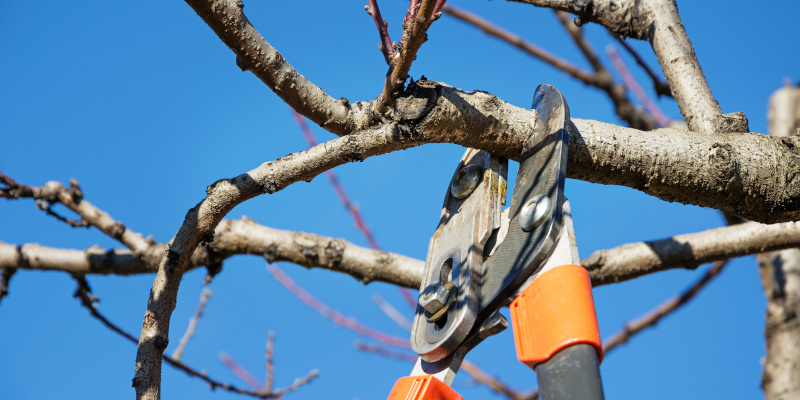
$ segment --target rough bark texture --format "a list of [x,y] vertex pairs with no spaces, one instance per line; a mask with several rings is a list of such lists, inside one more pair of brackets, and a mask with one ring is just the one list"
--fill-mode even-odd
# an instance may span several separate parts
[[[765,333],[767,352],[762,379],[762,386],[767,400],[790,399],[800,399],[800,249],[791,249],[758,255],[758,259],[762,281],[768,301]],[[800,124],[800,88],[787,87],[777,91],[771,98],[768,118],[770,133],[777,136],[795,135]]]
[[704,263],[751,254],[772,249],[792,247],[796,243],[800,242],[800,221],[769,225],[752,222],[713,229],[696,233],[677,235],[673,237],[654,241],[631,243],[613,249],[596,251],[581,263],[589,270],[594,286],[617,282],[621,279],[629,279],[659,271],[674,268],[694,268]]
[[[268,262],[287,261],[309,268],[320,268],[348,274],[365,283],[380,281],[411,288],[419,288],[424,262],[394,253],[364,248],[343,240],[302,232],[285,231],[267,227],[245,217],[241,220],[224,220],[216,227],[213,242],[197,247],[186,269],[207,267],[211,273],[220,271],[224,260],[235,255],[248,254],[264,257]],[[594,286],[630,280],[643,275],[674,268],[693,268],[704,263],[771,250],[791,248],[800,245],[800,222],[792,222],[770,225],[749,222],[743,224],[676,236],[655,241],[631,243],[610,249],[597,251],[581,262],[589,271]],[[32,269],[62,271],[75,275],[102,274],[126,275],[157,272],[159,259],[150,258],[150,263],[134,257],[130,251],[119,249],[107,251],[94,246],[86,250],[56,249],[33,244],[17,246],[0,242],[0,270]],[[153,251],[164,254],[167,244],[153,244]]]

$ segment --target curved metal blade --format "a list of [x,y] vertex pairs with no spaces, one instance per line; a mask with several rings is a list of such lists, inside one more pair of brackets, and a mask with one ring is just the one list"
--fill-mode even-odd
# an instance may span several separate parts
[[[501,244],[484,263],[483,269],[484,273],[480,291],[481,297],[477,324],[511,301],[518,288],[534,273],[540,268],[552,251],[562,226],[563,191],[566,173],[569,113],[568,106],[560,92],[551,85],[540,85],[534,94],[533,107],[538,113],[534,133],[525,144],[509,212],[510,221],[507,235]],[[539,195],[547,196],[550,205],[542,222],[531,231],[523,231],[519,221],[522,208],[531,199]]]

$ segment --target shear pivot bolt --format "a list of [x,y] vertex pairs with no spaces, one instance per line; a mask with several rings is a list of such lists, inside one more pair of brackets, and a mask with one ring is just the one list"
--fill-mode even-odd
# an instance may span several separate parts
[[449,282],[443,285],[438,283],[431,284],[422,291],[419,297],[418,304],[431,315],[425,317],[429,322],[433,322],[442,318],[455,300],[456,288],[453,283]]
[[537,195],[526,202],[521,211],[519,221],[520,227],[525,231],[530,231],[537,227],[544,219],[550,208],[550,197],[543,195]]
[[457,172],[452,181],[451,186],[451,194],[457,199],[463,199],[470,195],[476,187],[478,183],[479,168],[475,165],[470,165],[462,168]]

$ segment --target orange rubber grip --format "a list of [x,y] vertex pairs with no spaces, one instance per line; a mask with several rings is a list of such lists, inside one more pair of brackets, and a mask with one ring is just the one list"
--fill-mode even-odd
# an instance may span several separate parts
[[603,354],[591,289],[591,283],[588,273],[583,267],[576,265],[563,265],[546,272],[537,278],[512,302],[510,309],[518,359],[532,368],[545,361],[564,348],[581,343],[592,344],[596,349],[601,362]]
[[400,378],[395,384],[387,400],[462,400],[464,398],[447,385],[432,375],[427,375],[423,376],[411,376]]

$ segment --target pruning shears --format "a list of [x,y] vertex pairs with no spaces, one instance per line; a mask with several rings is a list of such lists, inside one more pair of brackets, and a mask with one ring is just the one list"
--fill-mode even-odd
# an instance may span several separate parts
[[545,399],[604,399],[599,370],[602,351],[588,272],[580,266],[569,204],[564,195],[568,142],[569,109],[559,90],[549,85],[540,85],[535,92],[532,107],[536,112],[532,133],[524,145],[511,203],[508,209],[500,212],[506,196],[507,161],[484,151],[468,149],[462,158],[447,190],[439,224],[430,241],[411,337],[411,347],[420,356],[409,376],[397,380],[388,400],[440,400],[462,399],[450,386],[466,354],[483,340],[507,328],[509,322],[498,310],[509,305],[518,358],[537,372],[541,397]]

